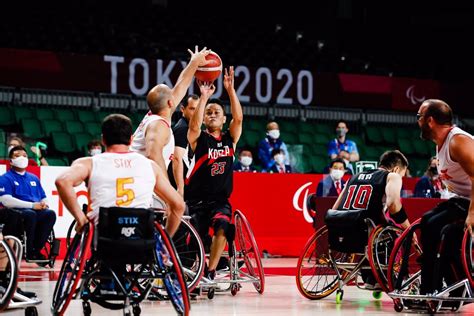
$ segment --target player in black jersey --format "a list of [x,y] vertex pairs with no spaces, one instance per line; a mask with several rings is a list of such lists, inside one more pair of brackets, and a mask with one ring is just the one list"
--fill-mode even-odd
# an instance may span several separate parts
[[[380,158],[379,164],[379,168],[362,172],[355,175],[348,181],[342,193],[340,194],[333,207],[334,210],[363,210],[364,218],[370,218],[376,225],[386,223],[384,208],[384,203],[386,208],[390,212],[390,217],[405,230],[410,224],[406,214],[401,203],[402,178],[405,174],[408,166],[408,162],[405,156],[398,150],[384,152]],[[362,276],[368,289],[374,289],[375,281],[370,271],[362,270]]]
[[[209,268],[209,275],[212,279],[226,243],[226,235],[232,215],[232,209],[228,200],[232,192],[234,151],[242,131],[243,115],[241,105],[234,87],[234,70],[232,66],[225,70],[223,84],[229,96],[232,118],[228,130],[223,132],[223,126],[226,121],[225,109],[219,100],[208,100],[215,90],[214,85],[207,83],[199,83],[201,94],[198,106],[189,124],[188,137],[189,145],[194,154],[185,182],[185,198],[195,225],[202,239],[206,239],[210,226],[214,228],[214,234],[210,249]],[[206,129],[202,132],[201,125],[203,121]]]

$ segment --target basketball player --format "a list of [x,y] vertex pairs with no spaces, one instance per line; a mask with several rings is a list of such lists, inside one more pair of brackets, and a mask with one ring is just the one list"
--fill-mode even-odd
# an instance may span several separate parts
[[[161,168],[153,161],[135,152],[129,152],[129,147],[132,135],[132,125],[130,119],[120,114],[111,114],[105,118],[102,124],[102,141],[106,148],[106,152],[94,156],[81,158],[73,162],[71,166],[56,179],[56,185],[61,199],[70,212],[77,221],[76,230],[81,231],[82,227],[91,219],[96,221],[98,217],[99,207],[151,208],[152,204],[152,198],[153,192],[161,197],[169,206],[171,211],[176,217],[170,217],[168,221],[178,221],[175,226],[179,225],[180,217],[184,212],[185,205],[182,197],[173,189]],[[82,211],[77,201],[74,188],[84,181],[87,183],[92,212],[86,216]]]
[[[225,71],[223,84],[230,98],[232,118],[228,130],[223,132],[223,126],[226,121],[225,109],[221,102],[216,99],[208,101],[215,89],[213,85],[200,83],[201,96],[196,110],[189,124],[188,137],[189,145],[194,153],[186,179],[185,198],[191,215],[202,239],[206,240],[210,226],[215,230],[211,246],[208,270],[208,278],[213,279],[215,275],[215,270],[226,243],[226,235],[232,215],[232,209],[228,200],[232,192],[234,151],[241,134],[243,117],[242,109],[234,87],[234,70],[232,66]],[[201,131],[201,122],[204,122],[205,130]]]
[[430,99],[424,101],[418,110],[417,117],[418,124],[421,130],[421,138],[436,143],[437,158],[439,162],[437,168],[441,179],[452,196],[449,200],[441,203],[432,210],[423,215],[421,225],[421,239],[423,252],[422,261],[421,283],[420,292],[424,294],[431,293],[441,289],[443,277],[446,278],[447,285],[451,285],[455,277],[460,271],[453,271],[447,264],[455,264],[457,270],[461,269],[459,265],[459,250],[462,238],[462,230],[458,229],[446,236],[445,241],[447,246],[443,248],[447,251],[442,256],[440,271],[441,277],[434,270],[438,247],[441,239],[441,232],[449,225],[455,222],[463,221],[470,232],[474,225],[474,205],[473,201],[474,193],[473,185],[474,177],[474,140],[472,135],[453,125],[453,113],[448,104],[440,100]]
[[[385,206],[390,213],[390,217],[404,229],[408,227],[410,224],[401,202],[400,194],[402,186],[402,178],[405,174],[408,166],[408,161],[404,155],[398,150],[384,152],[380,158],[379,164],[379,168],[362,172],[355,175],[348,181],[343,191],[339,196],[332,209],[343,210],[366,210],[365,217],[371,219],[376,225],[386,223],[383,201],[385,197]],[[362,270],[362,275],[367,289],[374,290],[381,287],[375,281],[370,271]]]
[[[210,51],[205,48],[199,51],[197,45],[194,52],[188,50],[191,56],[190,61],[181,73],[174,87],[171,88],[164,84],[160,84],[152,88],[147,96],[147,101],[150,111],[146,114],[133,136],[130,150],[137,152],[156,162],[163,171],[168,180],[167,169],[171,161],[175,147],[174,138],[171,127],[171,116],[179,103],[183,98],[192,82],[193,77],[198,67],[208,64],[205,58]],[[182,216],[169,211],[167,205],[160,196],[155,196],[153,206],[167,211],[167,216],[166,229],[170,235],[177,230],[179,222],[175,219]],[[171,222],[170,217],[175,217]]]

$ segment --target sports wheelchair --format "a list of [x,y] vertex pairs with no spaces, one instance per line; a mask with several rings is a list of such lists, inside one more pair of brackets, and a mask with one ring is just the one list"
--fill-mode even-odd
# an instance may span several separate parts
[[265,278],[259,250],[250,225],[243,213],[239,210],[233,211],[233,222],[230,226],[229,232],[226,234],[227,242],[227,247],[222,256],[228,259],[229,266],[223,269],[216,271],[216,278],[211,280],[203,276],[206,260],[206,253],[204,244],[195,228],[191,225],[191,216],[184,216],[177,232],[173,238],[173,241],[183,265],[184,276],[188,285],[188,290],[191,291],[197,288],[197,295],[207,293],[207,298],[212,299],[216,292],[226,292],[230,290],[232,295],[236,295],[242,286],[241,283],[252,283],[259,294],[263,294],[264,290]]
[[41,304],[41,301],[35,298],[28,298],[16,292],[17,286],[19,266],[18,264],[19,260],[18,259],[22,257],[23,248],[21,242],[17,237],[11,236],[2,236],[3,224],[0,224],[0,271],[5,274],[0,281],[0,312],[1,312],[7,309],[25,309],[25,316],[35,316],[39,315],[35,306]]
[[[446,279],[443,283],[441,290],[425,295],[420,294],[421,276],[421,264],[422,248],[418,242],[421,228],[421,218],[412,224],[400,237],[395,244],[389,260],[388,277],[390,291],[388,295],[393,299],[395,311],[400,312],[404,310],[427,311],[432,314],[447,310],[456,311],[465,304],[474,302],[473,290],[474,286],[474,263],[473,240],[467,229],[464,233],[461,244],[458,248],[461,267],[452,262],[448,268],[456,277],[452,284],[447,284]],[[445,239],[450,230],[454,229],[458,231],[460,237],[462,230],[463,222],[446,225],[442,232],[442,236],[435,262],[433,262],[436,278],[448,271],[440,271],[441,263],[446,246]]]
[[176,311],[181,315],[188,315],[190,308],[189,297],[180,262],[173,244],[162,225],[162,215],[150,209],[137,209],[112,207],[100,209],[97,229],[90,223],[86,225],[81,233],[77,233],[70,243],[54,290],[51,308],[53,315],[63,315],[72,299],[77,298],[82,299],[84,315],[91,315],[92,311],[89,302],[94,302],[108,309],[123,309],[124,315],[140,316],[141,310],[139,303],[147,297],[154,286],[166,291]]
[[[297,266],[296,283],[299,291],[304,297],[314,300],[322,299],[336,291],[336,303],[341,303],[343,298],[343,287],[347,284],[353,284],[362,289],[369,290],[361,286],[358,276],[373,276],[381,288],[372,290],[374,299],[380,299],[383,291],[388,292],[387,270],[390,254],[396,239],[402,232],[401,228],[389,224],[375,225],[371,219],[362,217],[354,211],[347,211],[347,215],[354,216],[355,221],[349,221],[337,217],[337,210],[331,220],[326,220],[327,225],[332,227],[323,226],[316,231],[308,240],[299,258]],[[335,210],[328,210],[329,214]]]

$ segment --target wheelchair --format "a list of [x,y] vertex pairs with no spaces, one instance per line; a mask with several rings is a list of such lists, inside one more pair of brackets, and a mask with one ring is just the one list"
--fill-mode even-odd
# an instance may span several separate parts
[[39,315],[35,306],[41,304],[41,301],[35,298],[28,298],[16,292],[18,277],[19,266],[18,263],[18,259],[22,257],[23,248],[21,242],[17,237],[11,236],[2,236],[3,224],[0,224],[0,271],[5,272],[6,276],[0,284],[0,312],[1,312],[7,309],[25,309],[25,316],[35,316]]
[[27,256],[26,238],[26,234],[23,234],[22,239],[23,245],[25,250],[23,258],[26,262],[31,263],[35,263],[40,266],[45,267],[49,266],[50,268],[54,268],[54,263],[55,265],[56,258],[59,254],[60,248],[60,240],[55,238],[54,228],[49,235],[47,240],[44,246],[40,252],[45,258],[44,260],[33,260],[27,259],[28,255]]
[[[359,288],[366,290],[361,285],[357,278],[364,273],[373,276],[381,288],[372,290],[374,299],[380,299],[383,291],[388,292],[388,261],[395,241],[402,232],[401,228],[385,224],[376,226],[371,219],[366,218],[365,223],[367,230],[362,229],[358,236],[352,237],[352,241],[356,241],[358,245],[352,244],[346,249],[330,245],[330,234],[327,226],[320,227],[308,240],[299,258],[297,265],[296,283],[299,291],[306,299],[317,300],[326,297],[336,291],[336,303],[341,303],[343,299],[343,287],[348,284],[354,284]],[[346,229],[358,230],[352,226]],[[365,243],[357,242],[362,239]],[[340,240],[344,237],[336,236]]]
[[[205,246],[197,232],[189,222],[190,218],[186,217],[184,221],[186,225],[187,238],[183,238],[182,234],[178,232],[173,239],[179,255],[183,262],[183,268],[188,284],[188,289],[191,289],[191,284],[195,284],[193,288],[197,288],[198,295],[206,293],[208,298],[212,299],[216,292],[226,292],[230,291],[233,296],[237,294],[241,288],[243,283],[252,283],[258,293],[263,294],[265,282],[265,276],[259,250],[250,225],[243,213],[239,210],[233,211],[233,222],[230,226],[229,232],[226,237],[227,241],[226,249],[223,254],[223,257],[228,259],[229,266],[221,270],[217,270],[215,279],[211,280],[202,276],[206,259],[205,250]],[[188,244],[194,243],[195,247],[182,247],[183,240],[188,240]],[[194,270],[189,267],[195,267]]]
[[[413,223],[403,233],[396,242],[393,250],[390,256],[388,274],[390,292],[387,294],[393,299],[395,311],[400,312],[405,310],[422,311],[426,311],[432,314],[441,311],[456,311],[465,304],[474,302],[473,288],[474,284],[473,240],[470,234],[466,229],[459,249],[462,268],[461,271],[452,265],[448,268],[453,270],[458,277],[453,284],[448,284],[444,281],[441,290],[431,294],[420,295],[421,275],[421,263],[422,249],[418,242],[420,237],[421,223],[421,218]],[[442,235],[441,242],[438,248],[437,259],[433,264],[438,275],[442,273],[440,270],[440,259],[443,254],[445,245],[444,240],[446,231],[442,231]],[[462,229],[463,223],[451,224],[456,225],[458,230]],[[459,277],[459,272],[466,274]]]
[[123,309],[124,315],[140,315],[141,309],[139,305],[148,295],[153,287],[158,287],[162,290],[166,291],[177,313],[181,315],[188,315],[190,309],[189,296],[178,256],[174,247],[162,224],[162,215],[149,209],[114,208],[101,208],[99,214],[99,223],[97,229],[90,223],[86,225],[81,233],[77,233],[71,240],[54,290],[51,309],[53,315],[64,315],[70,301],[74,298],[82,300],[84,315],[92,315],[90,302],[96,303],[108,309]]

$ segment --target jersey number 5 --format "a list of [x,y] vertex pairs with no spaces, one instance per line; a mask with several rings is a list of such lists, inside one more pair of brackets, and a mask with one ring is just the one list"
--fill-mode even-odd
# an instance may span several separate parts
[[211,176],[219,175],[224,173],[225,169],[226,162],[215,162],[217,163],[213,163],[211,169]]
[[[359,209],[363,210],[367,209],[368,204],[373,190],[372,185],[362,185],[358,186],[356,185],[352,185],[348,187],[348,191],[346,199],[343,205],[343,209]],[[355,194],[355,199],[353,198]]]
[[125,207],[130,205],[134,199],[135,195],[133,190],[129,188],[126,188],[125,185],[134,183],[134,178],[132,177],[128,177],[130,178],[117,178],[116,183],[116,194],[117,198],[116,203],[117,206]]

